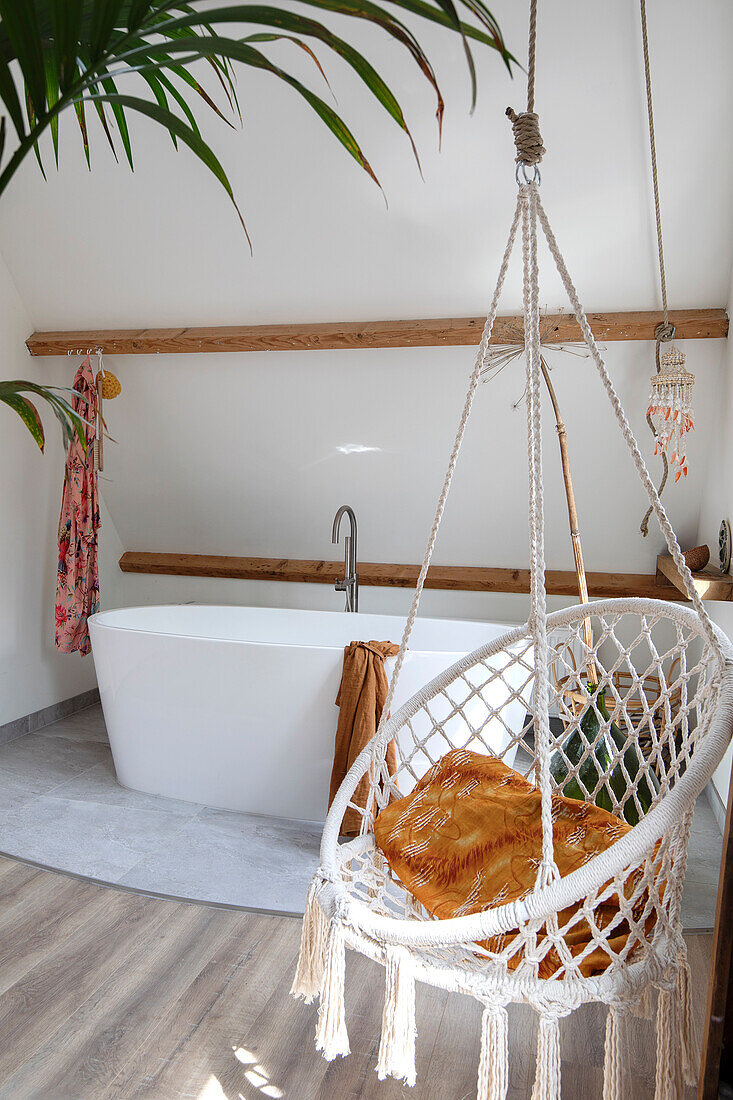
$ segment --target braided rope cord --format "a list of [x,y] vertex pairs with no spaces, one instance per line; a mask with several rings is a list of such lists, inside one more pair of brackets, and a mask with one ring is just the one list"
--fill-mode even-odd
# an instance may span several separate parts
[[537,0],[531,0],[530,5],[528,52],[527,104],[527,113],[534,113],[535,87],[536,47],[537,5]]
[[[488,358],[490,340],[501,294],[503,287],[519,224],[522,208],[520,195],[517,202],[488,315],[483,331],[444,481],[411,605],[376,735],[373,742],[375,763],[382,730],[389,717],[394,695],[406,654],[442,518],[466,428],[482,373]],[[371,783],[367,809],[361,824],[361,833],[367,832],[367,824],[373,804],[375,786]]]
[[719,642],[709,616],[695,587],[691,572],[686,563],[678,541],[647,469],[635,438],[598,348],[576,289],[572,281],[541,202],[537,194],[536,200],[537,214],[557,269],[569,298],[585,341],[605,388],[642,483],[646,491],[671,555],[683,580],[686,591],[698,615],[706,638],[719,661],[724,662]]
[[523,214],[523,284],[525,348],[526,352],[528,449],[530,480],[530,560],[531,610],[529,622],[534,645],[534,665],[535,673],[533,698],[534,724],[541,796],[542,842],[542,860],[538,874],[537,887],[547,885],[560,875],[554,860],[552,814],[552,788],[549,764],[550,750],[549,705],[549,653],[545,580],[543,477],[542,472],[540,342],[539,315],[539,279],[537,259],[537,190],[535,184],[523,186],[519,191]]
[[[640,8],[647,106],[650,149],[653,186],[660,281],[665,330],[669,328],[669,319],[661,215],[653,104],[646,12],[646,0],[640,0]],[[670,339],[668,335],[662,338]]]
[[[640,0],[640,10],[649,138],[655,213],[658,258],[663,314],[663,322],[656,331],[656,372],[660,373],[660,343],[673,339],[675,328],[669,321],[666,275],[664,253],[654,117],[646,9],[646,0]],[[664,490],[668,477],[669,467],[666,453],[662,451],[663,472],[657,492],[660,497]],[[640,528],[643,537],[647,538],[652,510],[651,505],[643,517]],[[657,431],[648,413],[647,423],[654,438],[657,439]]]

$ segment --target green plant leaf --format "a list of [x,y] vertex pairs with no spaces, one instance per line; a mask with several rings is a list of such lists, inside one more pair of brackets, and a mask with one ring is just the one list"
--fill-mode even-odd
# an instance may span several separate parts
[[42,42],[37,19],[36,3],[32,2],[18,2],[18,0],[0,0],[0,18],[21,69],[34,116],[41,116],[45,111],[46,82]]
[[251,35],[248,35],[243,41],[251,44],[284,41],[290,42],[306,52],[316,66],[320,74],[323,78],[332,95],[333,93],[331,86],[326,73],[314,51],[307,44],[295,36],[270,32],[262,32]]
[[[59,87],[57,79],[57,73],[53,65],[50,57],[46,55],[45,60],[46,82],[46,95],[49,108],[52,108],[58,100]],[[56,114],[52,119],[50,125],[53,148],[56,167],[58,170],[59,160],[59,118]]]
[[[302,96],[350,154],[381,188],[379,181],[354,136],[339,115],[324,101],[294,77],[276,66],[259,51],[244,43],[216,37],[200,40],[195,38],[168,43],[166,48],[186,52],[186,62],[191,63],[211,51],[250,66],[269,72],[291,86]],[[154,57],[157,49],[157,44],[152,44],[148,52],[148,57]],[[210,157],[215,156],[208,150]]]
[[91,170],[89,142],[85,112],[85,108],[83,100],[77,100],[74,105],[75,112],[80,129],[87,166],[89,170]]
[[[164,110],[168,110],[168,101],[160,76],[160,72],[148,72],[142,71],[141,75],[151,89],[158,103]],[[178,150],[178,140],[175,132],[169,130],[169,135],[171,138],[174,148]]]
[[[242,119],[235,84],[235,69],[238,63],[270,73],[296,91],[364,170],[379,181],[342,115],[285,68],[276,64],[254,45],[289,41],[307,54],[327,81],[326,73],[312,46],[316,40],[344,61],[410,141],[418,157],[400,102],[376,66],[344,35],[338,35],[320,21],[320,13],[334,13],[366,21],[405,48],[435,92],[439,134],[445,107],[432,64],[413,32],[394,14],[394,8],[445,27],[462,37],[475,100],[476,86],[475,65],[469,42],[479,42],[499,52],[510,70],[515,58],[507,51],[498,23],[483,0],[299,0],[319,14],[315,20],[288,6],[208,0],[0,0],[0,97],[20,139],[0,173],[0,195],[31,148],[43,170],[39,139],[49,127],[57,164],[59,153],[59,113],[74,104],[89,164],[90,146],[84,102],[91,98],[112,151],[116,157],[115,123],[129,164],[134,167],[128,119],[131,110],[164,126],[174,143],[184,141],[209,168],[235,202],[228,177],[203,136],[192,105],[189,88],[222,118],[226,116],[188,68],[200,58],[214,72],[232,110]],[[154,95],[152,99],[119,93],[119,80],[137,73]],[[27,105],[24,110],[15,88],[13,67],[17,61],[25,83]],[[219,27],[239,36],[241,26],[254,25],[264,31],[240,39],[214,33]],[[459,18],[466,11],[476,25]]]
[[127,28],[131,31],[137,29],[144,19],[151,7],[150,0],[134,0],[129,6],[129,10],[127,18]]
[[[116,101],[118,94],[116,86],[113,80],[108,77],[101,81],[102,86],[107,94],[114,117],[117,124],[119,135],[130,167],[134,172],[134,167],[131,143],[125,112],[121,104]],[[95,96],[95,101],[102,105],[101,99]]]
[[437,102],[436,113],[439,135],[442,133],[442,123],[444,112],[444,101],[432,65],[412,33],[398,20],[371,0],[302,0],[302,2],[314,7],[353,17],[367,20],[378,26],[407,49],[423,74],[434,90]]
[[76,436],[85,453],[87,449],[85,433],[85,427],[89,422],[79,415],[71,404],[62,394],[69,392],[77,402],[86,400],[78,391],[62,387],[47,387],[25,380],[0,381],[0,400],[17,408],[15,398],[23,393],[31,393],[43,399],[51,408],[58,420],[61,427],[63,441],[67,446]]
[[235,198],[228,178],[218,159],[210,148],[191,127],[172,112],[146,100],[126,95],[95,94],[92,98],[143,114],[164,127],[182,140],[206,166],[219,181],[229,196],[236,210],[251,249],[251,240]]
[[90,38],[91,57],[93,62],[101,58],[102,54],[109,51],[111,34],[117,28],[122,6],[122,0],[94,0],[92,11]]
[[[77,75],[77,45],[80,37],[84,0],[48,0],[47,6],[50,13],[51,34],[55,61],[55,77],[57,84],[57,93],[53,102],[70,87]],[[53,105],[49,99],[49,106]]]
[[22,107],[12,75],[8,64],[4,57],[0,57],[0,97],[9,114],[19,138],[23,139],[26,133],[25,121]]
[[[33,105],[30,95],[26,86],[26,109],[30,133],[31,135],[36,128],[37,122]],[[33,150],[43,178],[46,180],[46,175],[42,160],[39,143],[36,139],[33,143]]]
[[[367,59],[347,42],[316,21],[289,10],[260,4],[240,4],[206,11],[207,24],[239,22],[260,24],[299,36],[315,37],[344,59],[358,75],[377,99],[409,137],[416,156],[416,150],[404,118],[400,105],[386,83]],[[190,28],[201,17],[196,13],[178,17],[158,26],[159,30],[167,35],[184,28]],[[149,50],[145,48],[124,53],[119,57],[129,65],[144,53],[150,56]],[[177,41],[175,49],[190,48],[193,52],[197,40],[193,35]],[[441,0],[448,10],[456,11],[451,0]],[[460,22],[456,16],[456,26],[460,31]],[[232,54],[226,54],[234,61]],[[220,42],[229,40],[216,39]]]
[[110,147],[116,161],[119,162],[116,150],[103,103],[96,101],[94,105],[104,132],[107,138]]
[[0,400],[18,413],[36,442],[40,450],[44,452],[45,439],[43,426],[38,411],[32,402],[18,393],[12,393],[4,394],[0,393]]

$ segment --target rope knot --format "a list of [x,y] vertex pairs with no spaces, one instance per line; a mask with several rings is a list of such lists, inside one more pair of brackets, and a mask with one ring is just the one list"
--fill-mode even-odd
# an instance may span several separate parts
[[505,112],[512,124],[515,144],[517,152],[516,161],[529,166],[538,164],[546,152],[539,129],[539,116],[534,112],[525,112],[518,114],[510,106]]

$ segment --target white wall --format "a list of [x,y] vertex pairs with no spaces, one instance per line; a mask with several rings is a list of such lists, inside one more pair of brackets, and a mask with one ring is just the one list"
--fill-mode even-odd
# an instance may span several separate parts
[[[512,80],[493,51],[476,48],[479,100],[471,116],[468,75],[459,39],[445,30],[404,15],[433,59],[446,104],[442,150],[438,150],[435,102],[427,82],[398,44],[357,20],[321,14],[373,59],[401,101],[419,148],[425,178],[422,182],[406,138],[347,67],[316,44],[342,113],[352,125],[386,190],[388,210],[379,191],[294,92],[266,74],[237,70],[244,126],[234,131],[197,107],[201,124],[230,176],[254,242],[252,258],[227,195],[187,149],[176,153],[167,137],[146,119],[134,118],[135,173],[114,161],[96,119],[89,119],[93,171],[87,170],[73,113],[61,118],[61,169],[56,173],[48,139],[49,182],[45,184],[31,155],[0,201],[0,245],[36,325],[51,328],[229,324],[469,315],[485,310],[515,199],[514,148],[505,106],[521,107],[526,94],[522,71]],[[659,305],[638,4],[557,0],[539,8],[537,102],[547,152],[542,167],[542,196],[588,309],[653,309]],[[651,4],[649,15],[670,302],[677,307],[723,304],[731,262],[733,162],[728,134],[733,71],[729,63],[733,13],[729,0],[706,0],[696,5],[693,34],[688,0]],[[525,59],[528,4],[499,0],[491,5],[516,55]],[[296,66],[311,87],[328,95],[310,60],[285,43],[271,47],[271,56]],[[518,269],[508,283],[505,313],[522,304]],[[564,301],[556,280],[544,285],[542,303],[554,307]],[[135,75],[119,86],[132,94],[150,94]],[[204,66],[201,78],[215,97],[219,86]]]
[[[124,384],[123,396],[107,408],[110,430],[121,445],[107,448],[105,495],[125,549],[281,557],[338,558],[329,538],[333,514],[342,502],[352,503],[359,521],[359,554],[362,561],[420,563],[475,354],[470,348],[108,358]],[[523,389],[521,361],[479,389],[436,550],[436,563],[525,567],[528,551],[525,407],[513,408]],[[662,544],[654,525],[647,541],[638,533],[646,499],[591,360],[564,353],[551,353],[555,386],[565,413],[586,561],[590,570],[651,573]],[[610,344],[607,353],[609,367],[645,453],[652,458],[645,416],[653,359],[647,343]],[[547,408],[544,423],[547,506],[547,557],[551,568],[573,568],[554,422]],[[694,543],[711,434],[703,429],[690,440],[689,479],[669,489],[666,500],[683,543]],[[721,342],[709,341],[686,346],[699,380],[695,397],[700,424],[710,424],[719,388]],[[191,580],[174,582],[182,594],[192,592]],[[384,593],[378,598],[400,600],[399,594]]]
[[[92,658],[58,654],[54,645],[54,607],[57,552],[57,531],[64,467],[64,453],[55,419],[40,406],[47,436],[46,453],[42,456],[15,412],[0,404],[0,465],[3,471],[0,498],[0,622],[0,725],[96,686]],[[25,351],[24,340],[33,328],[5,264],[0,257],[0,357],[4,377],[32,378],[43,383],[69,384],[69,364],[33,362]],[[104,516],[101,574],[107,600],[118,582],[119,572],[114,564],[121,545],[109,514]]]

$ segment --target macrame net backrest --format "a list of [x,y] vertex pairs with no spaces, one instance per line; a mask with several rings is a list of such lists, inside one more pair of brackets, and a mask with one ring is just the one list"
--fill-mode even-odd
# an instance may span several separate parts
[[[556,914],[557,928],[538,937],[537,922],[499,911],[503,898],[497,894],[493,922],[480,914],[465,918],[465,927],[451,932],[446,943],[427,945],[423,928],[415,936],[398,934],[400,941],[413,943],[437,964],[461,944],[464,964],[473,970],[477,952],[513,970],[513,981],[536,977],[538,964],[548,955],[555,959],[554,978],[581,977],[587,956],[601,951],[614,966],[632,958],[637,965],[652,955],[678,919],[693,798],[680,815],[656,824],[652,811],[667,799],[689,769],[693,756],[710,731],[724,675],[692,611],[684,608],[664,608],[654,601],[630,600],[595,603],[590,613],[594,642],[592,651],[585,645],[584,616],[576,607],[549,617],[549,629],[563,628],[563,641],[554,652],[562,673],[561,686],[550,689],[547,705],[562,712],[571,691],[584,692],[583,666],[576,667],[573,653],[580,651],[595,663],[608,704],[605,717],[597,707],[598,731],[579,760],[566,759],[561,782],[549,781],[553,792],[575,778],[586,800],[594,802],[602,788],[609,794],[613,812],[624,817],[632,803],[640,819],[644,813],[638,789],[654,775],[660,780],[646,822],[657,825],[652,843],[637,845],[636,827],[625,850],[618,841],[598,872],[589,862],[582,884],[564,893],[563,914],[537,889],[539,923]],[[535,678],[534,641],[523,627],[460,660],[406,704],[386,723],[376,749],[357,771],[370,775],[371,796],[366,808],[341,800],[336,813],[342,813],[347,804],[363,816],[362,845],[345,845],[339,850],[338,873],[349,885],[350,894],[368,906],[371,916],[432,922],[434,928],[454,922],[435,921],[389,872],[370,841],[375,817],[391,797],[407,793],[447,753],[459,748],[494,756],[531,777],[541,773],[536,711],[532,714]],[[587,948],[575,957],[563,949],[564,940],[581,924],[590,929]],[[609,770],[583,768],[601,739],[612,745]],[[593,913],[611,897],[620,899],[617,916],[606,926],[595,925]],[[627,754],[646,733],[650,747],[637,771],[625,768]],[[563,734],[550,743],[559,754],[583,716],[567,713]],[[394,738],[399,766],[390,776],[383,748]],[[632,931],[619,952],[614,945],[614,932],[626,921]],[[662,685],[658,698],[650,701],[642,686],[653,675]],[[620,766],[625,784],[616,790],[609,783],[609,772]],[[620,746],[608,741],[611,722],[625,734]],[[478,948],[475,941],[496,934],[496,949]]]

